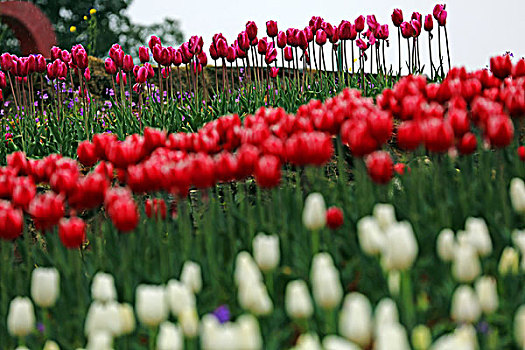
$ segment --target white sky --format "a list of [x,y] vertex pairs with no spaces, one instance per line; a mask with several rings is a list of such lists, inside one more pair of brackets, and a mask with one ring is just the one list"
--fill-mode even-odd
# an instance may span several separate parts
[[[226,1],[192,0],[175,1],[171,0],[134,0],[128,12],[132,20],[137,23],[148,24],[160,21],[167,16],[180,20],[186,39],[193,35],[202,35],[207,49],[214,33],[222,32],[231,44],[239,32],[243,30],[248,20],[254,20],[259,28],[258,37],[266,36],[266,20],[276,20],[280,31],[289,27],[304,28],[313,15],[320,16],[336,26],[342,19],[353,21],[359,15],[375,14],[379,22],[389,24],[391,45],[388,54],[390,64],[397,68],[397,28],[393,27],[390,16],[394,8],[402,8],[405,20],[410,17],[413,11],[417,11],[425,15],[432,12],[435,3],[446,3],[448,15],[447,24],[450,44],[452,64],[456,66],[465,66],[470,69],[482,68],[488,65],[490,56],[501,54],[507,51],[513,52],[515,57],[525,56],[525,21],[522,16],[525,12],[525,0],[396,0],[340,0],[328,1],[294,0],[290,1],[278,0],[255,1],[243,0]],[[423,32],[421,41],[422,61],[428,66],[427,48],[428,44],[426,32]],[[406,46],[402,46],[402,54],[405,54]]]

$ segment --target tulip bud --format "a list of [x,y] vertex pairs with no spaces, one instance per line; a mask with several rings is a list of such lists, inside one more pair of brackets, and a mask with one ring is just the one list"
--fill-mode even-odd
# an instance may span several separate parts
[[322,344],[322,348],[325,350],[361,350],[361,349],[358,345],[343,338],[335,335],[328,335],[323,338]]
[[54,341],[50,340],[47,340],[44,345],[43,350],[60,350],[60,348],[58,344]]
[[431,344],[432,338],[430,330],[427,326],[420,324],[415,327],[412,331],[411,339],[414,350],[427,350]]
[[180,277],[180,281],[186,285],[195,293],[199,293],[202,288],[202,283],[201,270],[200,265],[192,261],[186,261],[183,266]]
[[194,309],[196,306],[195,296],[191,290],[187,285],[176,280],[170,280],[167,285],[166,292],[167,302],[170,308],[173,315],[176,316],[180,314],[184,310],[189,308]]
[[305,319],[311,317],[313,313],[313,308],[310,295],[306,283],[302,280],[296,280],[288,283],[286,288],[285,297],[285,306],[286,312],[289,317],[296,319]]
[[437,253],[441,260],[445,262],[451,262],[454,258],[454,253],[456,246],[454,234],[452,230],[448,229],[443,229],[439,234],[437,238],[436,247]]
[[87,345],[85,350],[113,350],[113,339],[110,333],[103,331],[99,331],[89,336]]
[[33,331],[35,324],[35,315],[33,305],[30,299],[26,297],[16,297],[11,301],[7,318],[7,329],[10,335],[17,337],[24,337]]
[[340,314],[339,323],[339,332],[346,338],[365,348],[369,345],[372,339],[372,315],[370,302],[366,296],[357,292],[353,292],[346,296],[344,302],[342,310]]
[[407,222],[400,222],[394,224],[389,227],[385,234],[385,245],[383,246],[382,257],[382,262],[387,270],[405,270],[410,268],[413,264],[418,254],[418,245],[411,225]]
[[456,322],[472,323],[476,322],[479,318],[481,314],[481,308],[477,297],[475,293],[470,286],[466,285],[460,285],[455,291],[452,297],[451,312],[451,316]]
[[168,309],[166,304],[165,291],[164,286],[148,285],[139,285],[136,290],[136,301],[135,308],[139,321],[144,324],[151,327],[155,327],[168,318]]
[[343,217],[343,213],[341,209],[337,207],[334,206],[329,208],[328,209],[326,213],[326,219],[327,225],[330,229],[334,230],[337,229],[343,225],[344,218]]
[[303,210],[303,215],[302,217],[304,226],[310,230],[318,230],[324,227],[326,223],[326,208],[323,196],[319,193],[310,193],[306,199]]
[[35,304],[43,308],[48,308],[54,306],[59,295],[60,291],[60,276],[58,272],[55,268],[45,268],[41,267],[39,268],[35,268],[32,273],[31,288],[31,297]]
[[188,338],[193,338],[197,335],[199,327],[199,321],[197,312],[195,308],[188,308],[181,312],[178,317],[180,325],[184,334]]
[[479,256],[483,257],[489,255],[492,251],[492,243],[489,231],[484,219],[480,218],[476,218],[468,217],[465,223],[465,226],[469,243],[476,249]]
[[525,346],[525,305],[521,305],[517,310],[514,317],[514,337],[517,344],[520,348]]
[[252,315],[241,315],[237,320],[238,327],[237,334],[238,338],[237,341],[239,349],[256,350],[263,348],[262,343],[262,339],[258,322],[256,318]]
[[111,274],[99,272],[94,276],[91,288],[91,295],[93,299],[101,302],[105,302],[116,299],[116,290],[113,277]]
[[431,14],[429,14],[425,17],[424,24],[424,28],[426,31],[431,32],[433,29],[433,19]]
[[166,321],[160,324],[159,331],[157,337],[157,350],[182,350],[184,342],[181,330],[177,326],[170,322]]
[[389,324],[394,324],[399,323],[399,318],[397,306],[393,300],[389,298],[382,298],[375,308],[374,314],[375,334],[377,335],[381,328]]
[[498,307],[499,300],[498,298],[496,281],[494,277],[482,276],[476,281],[475,286],[475,290],[482,310],[486,315],[493,313]]
[[455,279],[459,282],[464,283],[468,283],[474,280],[481,272],[481,267],[478,255],[475,248],[470,245],[467,241],[463,240],[459,240],[459,243],[455,249],[454,258],[452,266],[452,273]]
[[328,253],[318,253],[313,258],[310,278],[312,285],[314,299],[318,306],[324,309],[332,309],[338,306],[341,301],[343,294],[343,289],[339,277],[339,272],[333,264],[331,257]]
[[397,222],[395,214],[395,209],[392,204],[379,203],[374,206],[373,215],[377,221],[381,230],[385,231],[393,224]]
[[135,318],[133,309],[130,304],[125,303],[123,304],[119,304],[118,307],[120,323],[120,335],[124,335],[132,333],[135,329],[136,324],[135,323]]
[[377,334],[374,346],[374,350],[395,350],[410,349],[410,348],[405,328],[401,324],[397,323],[391,323],[384,326],[379,329],[379,333]]
[[372,216],[368,216],[360,219],[357,224],[357,232],[359,244],[364,253],[371,256],[378,255],[382,250],[384,244],[385,238],[383,233],[376,219]]
[[318,335],[314,333],[309,333],[305,334],[302,334],[298,337],[295,348],[297,350],[321,350],[321,344],[320,344]]
[[510,247],[506,247],[502,252],[498,267],[499,274],[503,276],[509,274],[509,273],[515,275],[518,273],[519,258],[518,254],[514,248]]
[[253,240],[253,255],[256,262],[259,267],[262,271],[266,272],[270,271],[274,269],[278,266],[280,257],[279,244],[279,237],[276,235],[266,235],[260,232]]
[[273,303],[264,284],[259,280],[254,280],[252,281],[246,280],[239,285],[238,297],[241,307],[252,312],[253,314],[258,315],[267,315],[271,313],[273,309]]
[[525,214],[525,184],[523,180],[519,178],[513,178],[510,183],[510,188],[509,193],[512,205],[515,211],[521,214]]
[[241,283],[256,281],[261,281],[262,277],[261,273],[255,262],[249,253],[244,251],[237,254],[235,265],[234,278],[236,285],[241,285]]
[[107,332],[113,336],[119,336],[121,333],[121,318],[119,304],[114,301],[103,303],[96,301],[91,304],[86,316],[84,332],[89,337],[101,331]]

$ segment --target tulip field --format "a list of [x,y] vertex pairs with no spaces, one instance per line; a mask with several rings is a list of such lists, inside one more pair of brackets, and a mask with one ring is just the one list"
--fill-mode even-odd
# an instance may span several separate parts
[[[380,24],[373,14],[334,25],[314,16],[305,29],[280,30],[276,21],[267,21],[265,31],[250,21],[230,45],[222,33],[214,36],[207,51],[202,37],[195,36],[178,48],[165,45],[155,36],[133,56],[114,44],[103,64],[108,85],[93,92],[92,59],[80,43],[69,50],[53,47],[50,61],[39,55],[20,57],[7,53],[0,55],[1,120],[0,169],[0,349],[158,349],[254,350],[261,349],[392,350],[525,349],[525,151],[522,121],[525,116],[525,59],[511,60],[510,54],[490,58],[490,69],[471,71],[453,65],[450,56],[445,5],[437,5],[427,17],[415,11],[409,19],[397,8],[389,21],[400,44],[388,46],[389,24]],[[386,49],[399,57],[399,65],[387,62]],[[430,56],[419,55],[422,46],[430,45]]]

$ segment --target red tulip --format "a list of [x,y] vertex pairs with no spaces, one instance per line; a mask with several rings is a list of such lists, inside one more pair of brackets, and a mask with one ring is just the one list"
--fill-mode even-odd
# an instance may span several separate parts
[[139,49],[139,59],[141,63],[149,62],[150,58],[149,54],[149,50],[148,48],[144,46],[140,46]]
[[124,85],[128,84],[127,83],[127,75],[121,71],[119,71],[116,75],[116,80],[117,84],[120,84],[121,82],[121,80]]
[[327,34],[324,30],[320,29],[318,31],[317,29],[315,36],[315,40],[318,45],[323,46],[327,41]]
[[454,135],[457,137],[461,137],[470,130],[470,121],[467,114],[466,110],[453,108],[449,110],[447,119],[454,131]]
[[341,209],[337,207],[333,206],[329,208],[328,208],[326,212],[326,223],[329,228],[333,230],[335,230],[342,226],[344,221],[343,213]]
[[238,35],[237,40],[238,44],[241,49],[241,50],[246,51],[250,48],[250,40],[245,30]]
[[257,37],[257,33],[258,29],[256,24],[252,21],[248,21],[246,24],[246,32],[250,41],[252,41]]
[[349,120],[341,126],[341,136],[342,140],[350,149],[353,155],[357,157],[362,157],[372,152],[377,149],[379,145],[376,139],[372,136],[366,121],[359,120],[353,121]]
[[476,137],[473,133],[469,132],[466,132],[460,139],[457,145],[458,150],[461,154],[466,155],[472,154],[477,148],[477,141]]
[[64,246],[69,249],[76,249],[80,248],[85,240],[86,236],[86,231],[85,233],[86,226],[85,222],[81,218],[75,217],[71,217],[70,219],[62,218],[59,223],[58,234],[61,241]]
[[361,51],[365,51],[368,47],[368,43],[366,42],[362,39],[357,39],[356,44]]
[[279,183],[281,179],[281,163],[278,157],[271,155],[264,155],[259,158],[255,165],[255,178],[258,185],[262,188],[269,188],[276,187]]
[[394,9],[394,10],[391,16],[393,23],[395,27],[400,27],[400,26],[403,21],[403,15],[402,10],[398,9]]
[[166,203],[163,199],[159,199],[155,198],[153,199],[147,199],[145,205],[145,212],[147,217],[150,218],[154,216],[156,219],[160,218],[165,221],[167,214],[167,208]]
[[28,161],[24,152],[18,151],[10,154],[6,156],[6,158],[7,164],[10,169],[14,170],[15,174],[22,175],[26,175],[28,172]]
[[490,69],[493,75],[498,78],[502,80],[511,74],[512,70],[512,63],[509,55],[493,57],[490,60]]
[[132,71],[134,66],[133,59],[131,55],[125,55],[123,61],[123,70],[127,72],[131,72]]
[[230,46],[227,50],[227,54],[226,58],[228,62],[232,63],[235,62],[236,58],[237,58],[236,51],[234,47]]
[[352,25],[349,21],[343,20],[338,27],[338,33],[341,40],[347,40],[351,38]]
[[37,195],[30,203],[28,209],[29,214],[31,215],[35,223],[36,228],[41,230],[46,231],[56,225],[65,213],[64,205],[62,196],[54,194],[53,192],[46,192],[48,193]]
[[436,19],[440,27],[441,26],[445,26],[446,24],[447,15],[447,11],[446,10],[442,10],[438,15],[437,19]]
[[487,135],[492,146],[498,148],[502,148],[508,146],[512,142],[514,135],[514,128],[512,122],[510,118],[504,115],[493,115],[488,118],[486,128]]
[[400,26],[403,38],[407,39],[412,37],[414,32],[414,29],[411,24],[407,22],[403,22]]
[[521,77],[525,76],[525,58],[524,60],[523,58],[519,60],[513,68],[512,71],[512,76],[515,78]]
[[285,48],[287,44],[287,38],[286,34],[282,31],[279,31],[278,35],[277,36],[277,46],[282,49],[283,48]]
[[365,17],[361,15],[355,21],[355,30],[359,33],[360,33],[364,30],[365,22]]
[[266,51],[265,58],[265,63],[268,65],[272,64],[277,58],[277,50],[273,47]]
[[143,67],[141,67],[137,70],[137,74],[136,77],[137,83],[141,84],[146,83],[148,77],[148,73],[147,68]]
[[423,128],[423,132],[425,147],[431,152],[439,153],[443,153],[447,151],[453,145],[454,137],[454,132],[452,128],[448,122],[441,119],[433,118],[426,121],[422,124]]
[[394,165],[394,169],[395,173],[401,176],[404,175],[408,170],[410,173],[410,168],[404,163],[397,163]]
[[155,47],[157,45],[161,46],[161,40],[156,36],[151,36],[149,42],[148,41],[148,45],[151,51],[152,49],[153,51],[153,47]]
[[9,202],[5,201],[0,201],[0,238],[7,240],[13,240],[22,235],[24,221],[22,211],[18,209],[13,208]]
[[110,206],[108,212],[114,226],[122,233],[127,233],[135,229],[138,223],[139,217],[138,210],[136,204],[133,199],[124,196],[114,200]]
[[278,31],[277,22],[272,20],[266,22],[267,31],[267,35],[272,38],[276,37],[278,35]]
[[436,4],[433,10],[433,15],[436,20],[438,19],[439,13],[445,9],[445,5],[443,4]]
[[80,143],[77,148],[77,156],[80,163],[87,167],[91,167],[92,166],[98,161],[98,157],[96,152],[96,148],[94,144],[86,140]]
[[424,28],[426,31],[431,32],[433,29],[433,19],[431,14],[429,14],[425,17],[424,24]]
[[284,56],[286,61],[288,62],[293,61],[293,51],[291,47],[290,46],[286,46],[284,50]]
[[270,70],[270,77],[272,78],[276,78],[278,76],[279,68],[275,67],[271,67]]
[[106,58],[105,63],[105,70],[107,74],[112,75],[116,74],[117,70],[117,67],[114,61],[110,58]]
[[91,79],[91,73],[89,67],[85,69],[84,74],[83,74],[86,81],[90,81]]
[[525,146],[519,146],[517,150],[518,155],[520,159],[520,160],[525,162]]
[[368,156],[366,160],[366,164],[369,175],[373,181],[380,184],[384,184],[388,183],[391,179],[393,175],[393,162],[391,157],[389,153],[385,151],[375,151]]
[[32,201],[36,194],[36,187],[30,177],[18,177],[13,180],[12,186],[12,192],[11,196],[13,205],[23,209],[27,209],[30,202]]
[[265,54],[268,47],[268,45],[267,38],[263,38],[258,41],[257,48],[259,54],[263,55]]

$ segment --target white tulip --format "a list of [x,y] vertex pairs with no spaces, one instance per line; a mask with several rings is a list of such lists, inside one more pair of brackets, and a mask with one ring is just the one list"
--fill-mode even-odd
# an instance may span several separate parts
[[7,318],[7,326],[9,334],[16,337],[23,337],[27,335],[34,329],[35,323],[35,315],[33,305],[30,299],[26,297],[16,297],[11,301]]
[[400,291],[401,276],[399,271],[395,270],[392,270],[388,272],[388,281],[387,279],[388,287],[389,291],[392,296],[398,296]]
[[495,278],[486,276],[482,276],[476,281],[475,286],[475,290],[483,313],[488,314],[492,313],[498,308],[499,300],[497,292],[497,286]]
[[395,210],[392,204],[379,203],[374,206],[373,215],[377,221],[382,231],[386,231],[391,225],[397,222],[395,214]]
[[202,348],[206,350],[238,349],[239,349],[239,327],[235,323],[229,322],[222,324],[217,324],[213,329],[209,330],[207,334],[201,336],[201,340]]
[[475,247],[477,251],[479,256],[484,257],[489,255],[492,251],[492,242],[488,228],[484,219],[478,218],[468,217],[465,223],[465,227],[468,237],[469,241],[473,247]]
[[263,348],[263,344],[259,325],[257,319],[253,315],[249,315],[245,314],[237,318],[237,322],[238,328],[237,333],[238,337],[237,341],[238,343],[239,349],[248,350],[259,350]]
[[144,324],[151,327],[155,327],[168,318],[168,308],[166,304],[165,289],[163,286],[149,285],[139,285],[136,290],[135,308],[139,321]]
[[451,313],[451,317],[458,322],[473,323],[478,320],[481,314],[481,309],[478,298],[475,293],[470,286],[466,285],[460,285],[454,292],[452,299]]
[[234,279],[237,286],[244,282],[249,282],[262,281],[262,276],[260,271],[257,265],[250,254],[247,252],[243,251],[238,253],[235,264]]
[[293,349],[300,350],[322,350],[320,342],[317,334],[311,333],[305,333],[307,334],[302,334],[298,337],[295,348]]
[[515,211],[521,214],[525,213],[525,185],[522,179],[518,178],[513,178],[510,183],[510,188],[509,192],[512,205]]
[[94,301],[88,310],[85,321],[85,333],[88,337],[99,332],[106,332],[110,334],[114,337],[120,335],[122,330],[121,321],[120,307],[118,303],[114,301],[103,303],[98,301]]
[[44,345],[43,350],[60,350],[60,348],[58,344],[54,341],[50,340],[47,340]]
[[179,350],[183,349],[183,339],[182,334],[179,328],[171,322],[165,321],[160,324],[159,328],[159,332],[157,336],[157,340],[156,345],[157,350]]
[[525,347],[525,305],[521,305],[517,310],[514,316],[514,336],[515,340],[519,347]]
[[343,296],[343,289],[339,277],[339,272],[334,266],[330,266],[323,269],[314,275],[311,281],[312,285],[314,299],[317,305],[324,309],[333,309],[339,305]]
[[260,281],[255,281],[250,283],[246,282],[240,284],[238,294],[239,303],[241,307],[252,312],[257,315],[266,315],[270,314],[273,310],[273,304],[271,299],[268,293],[265,285]]
[[373,216],[367,216],[360,219],[357,224],[357,229],[358,241],[361,248],[365,254],[372,256],[378,255],[382,250],[385,243],[385,239],[384,234],[381,229],[377,221]]
[[379,329],[388,324],[399,323],[399,318],[397,306],[393,300],[389,298],[384,298],[380,300],[375,309],[374,316],[375,334],[378,334]]
[[519,257],[517,251],[512,247],[506,247],[503,251],[500,258],[498,269],[500,275],[514,274],[518,274],[519,264]]
[[200,292],[202,288],[202,282],[201,269],[200,265],[192,261],[186,261],[183,266],[180,277],[180,281],[185,284],[196,294]]
[[468,283],[473,281],[481,272],[481,266],[477,252],[474,247],[464,240],[459,240],[459,244],[457,246],[454,254],[454,258],[452,266],[452,273],[455,279],[459,282],[464,283]]
[[384,267],[388,270],[405,270],[410,268],[416,259],[418,254],[418,244],[411,226],[407,221],[396,223],[391,225],[388,229],[385,236],[386,238],[383,250],[382,260]]
[[368,299],[365,295],[354,292],[347,295],[345,298],[339,320],[339,331],[341,335],[350,340],[363,347],[367,347],[370,343],[372,339],[372,312],[370,303]]
[[376,339],[374,346],[374,350],[409,350],[410,347],[407,336],[406,331],[403,326],[398,323],[389,323],[380,327],[377,334]]
[[34,269],[32,273],[31,288],[31,296],[35,304],[43,308],[48,308],[54,306],[59,295],[60,291],[60,276],[57,269],[53,268],[46,268],[40,267]]
[[322,345],[324,350],[361,350],[361,347],[360,347],[354,343],[343,338],[335,335],[327,335],[323,340]]
[[522,255],[525,255],[525,230],[514,230],[512,233],[512,240],[514,244],[520,251]]
[[274,269],[278,266],[280,258],[279,241],[279,237],[276,235],[266,235],[260,232],[253,240],[253,256],[257,264],[262,271],[270,271]]
[[437,253],[441,260],[445,262],[451,262],[454,258],[454,253],[456,245],[454,234],[452,230],[448,229],[443,229],[439,234],[437,238],[436,249]]
[[116,290],[113,276],[111,274],[99,272],[94,276],[91,288],[91,294],[92,298],[98,301],[102,302],[106,302],[112,300],[116,300]]
[[430,348],[430,350],[474,350],[478,349],[478,347],[475,329],[470,325],[462,325],[456,329],[454,333],[444,335],[439,338],[434,342]]
[[298,319],[302,319],[311,317],[313,313],[313,307],[310,295],[305,281],[301,280],[290,281],[287,285],[285,295],[285,310],[289,317]]
[[135,319],[133,308],[130,304],[125,303],[123,304],[119,304],[120,328],[121,326],[120,333],[121,335],[128,334],[132,333],[135,329],[136,324]]
[[198,315],[196,309],[186,309],[180,313],[178,317],[181,328],[185,337],[190,338],[194,338],[198,334],[199,326],[199,320]]
[[88,337],[88,343],[85,350],[112,350],[113,340],[112,335],[108,332],[103,331],[99,331],[94,333]]
[[188,308],[192,309],[196,307],[196,303],[195,296],[188,286],[174,279],[173,279],[168,282],[166,289],[166,294],[167,302],[170,308],[173,315],[176,316],[180,314],[184,310]]
[[324,227],[326,223],[326,206],[322,194],[318,193],[312,193],[308,195],[305,201],[302,218],[305,227],[310,230],[316,230],[320,229]]

